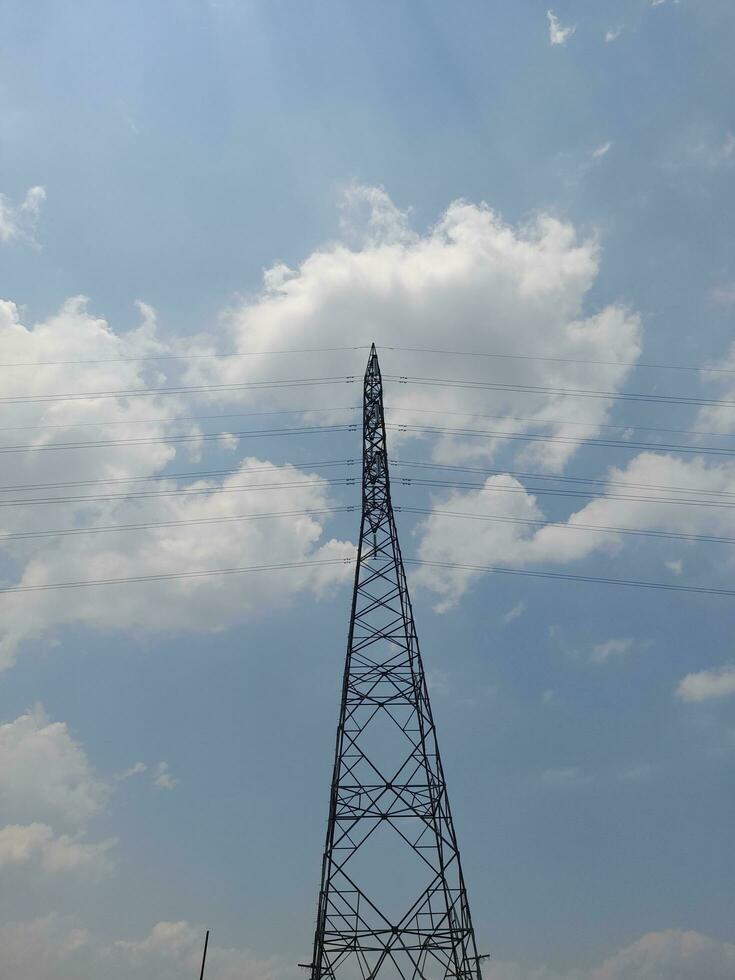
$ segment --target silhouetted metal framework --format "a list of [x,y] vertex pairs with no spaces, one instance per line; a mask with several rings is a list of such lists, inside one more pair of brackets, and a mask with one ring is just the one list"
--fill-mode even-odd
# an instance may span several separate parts
[[443,980],[450,977],[465,980],[482,980],[457,844],[391,503],[380,368],[373,344],[364,380],[362,518],[339,722],[311,975],[311,980],[367,980],[375,977],[408,980]]

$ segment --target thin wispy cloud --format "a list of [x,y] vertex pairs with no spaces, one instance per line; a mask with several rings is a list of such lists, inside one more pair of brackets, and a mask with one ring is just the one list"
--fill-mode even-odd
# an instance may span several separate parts
[[600,664],[605,663],[611,659],[627,655],[633,650],[633,640],[629,638],[623,639],[611,639],[605,642],[593,646],[589,659],[591,663]]
[[590,777],[585,774],[580,768],[576,767],[551,768],[547,769],[542,773],[541,780],[545,785],[555,787],[566,787],[584,784],[590,782]]
[[684,565],[683,561],[679,559],[664,561],[664,566],[673,574],[677,576],[681,575],[683,571]]
[[549,29],[549,37],[551,45],[565,45],[568,40],[576,32],[576,26],[563,26],[556,15],[550,8],[547,12],[547,18]]
[[713,301],[720,305],[728,305],[735,304],[735,281],[734,281],[712,288],[710,295]]
[[24,198],[19,204],[15,204],[4,194],[0,193],[0,243],[10,243],[16,241],[24,241],[31,244],[35,244],[35,233],[42,205],[46,197],[45,189],[40,186],[32,186],[27,192]]
[[503,622],[507,624],[519,618],[524,613],[526,606],[525,600],[519,600],[514,606],[503,615]]

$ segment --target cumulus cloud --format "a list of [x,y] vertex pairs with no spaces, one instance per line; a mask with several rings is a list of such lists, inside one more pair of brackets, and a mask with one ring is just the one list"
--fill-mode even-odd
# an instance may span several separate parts
[[[448,610],[483,573],[481,566],[534,567],[543,564],[566,564],[582,560],[597,552],[614,552],[624,546],[625,534],[597,529],[641,529],[688,534],[735,536],[735,516],[731,507],[683,507],[676,502],[677,492],[669,492],[670,502],[661,502],[660,488],[680,488],[700,490],[702,499],[716,504],[720,493],[735,493],[735,465],[730,462],[710,462],[696,456],[683,460],[672,455],[647,452],[634,457],[626,467],[608,469],[608,486],[601,495],[562,521],[547,524],[535,494],[527,490],[520,480],[506,474],[489,477],[479,490],[455,491],[434,501],[433,512],[422,524],[418,555],[422,561],[478,565],[481,569],[420,567],[413,577],[417,584],[436,593],[438,611]],[[724,565],[732,561],[732,549],[722,547]]]
[[719,941],[697,932],[672,930],[646,934],[634,943],[618,952],[598,966],[587,969],[578,969],[562,974],[543,967],[527,968],[511,963],[491,963],[484,971],[487,980],[695,980],[729,980],[735,968],[735,945]]
[[[229,463],[231,474],[211,479],[159,479],[172,462],[189,469],[202,451],[200,423],[187,420],[198,404],[177,396],[45,398],[49,395],[136,390],[180,384],[179,362],[135,360],[177,350],[159,340],[154,312],[142,303],[140,326],[124,334],[116,334],[104,319],[91,315],[87,301],[79,297],[64,304],[58,314],[30,328],[23,324],[14,303],[0,303],[0,352],[5,363],[43,362],[43,366],[9,371],[3,397],[25,399],[5,406],[5,421],[20,428],[6,444],[32,447],[13,455],[12,479],[4,480],[6,496],[12,484],[18,501],[46,495],[72,498],[62,506],[40,507],[31,503],[3,507],[0,517],[6,584],[14,582],[8,569],[16,569],[15,584],[22,588],[63,581],[167,575],[190,571],[334,559],[337,564],[280,571],[279,590],[272,589],[273,576],[251,577],[246,590],[235,576],[180,579],[151,588],[150,583],[117,587],[114,602],[103,601],[89,589],[65,592],[36,592],[1,595],[0,666],[9,666],[23,640],[78,622],[97,629],[178,630],[217,630],[288,599],[301,589],[320,596],[350,573],[340,559],[353,556],[352,544],[323,538],[324,515],[304,516],[302,510],[327,511],[331,502],[328,483],[320,475],[248,456]],[[40,538],[18,536],[44,528],[71,527],[107,528],[104,533]],[[60,446],[92,440],[102,444],[93,450],[56,450]],[[253,517],[280,511],[297,512],[291,516],[235,522],[242,515]],[[138,531],[114,530],[119,525],[151,525]],[[64,481],[79,481],[81,488],[65,489]],[[166,440],[184,438],[181,445]]]
[[728,664],[721,667],[688,674],[680,682],[677,688],[677,695],[681,700],[689,702],[701,702],[735,696],[735,664]]
[[605,35],[605,43],[611,43],[619,39],[624,29],[622,25],[615,28],[608,30]]
[[35,232],[41,208],[46,196],[45,189],[39,185],[29,188],[24,198],[19,204],[15,204],[5,195],[0,192],[0,243],[8,243],[19,240],[33,243],[35,238]]
[[[28,922],[8,923],[0,927],[0,941],[3,951],[3,967],[9,976],[28,978],[34,980],[110,980],[178,980],[183,976],[198,976],[205,929],[186,922],[158,922],[146,937],[139,940],[107,942],[57,915]],[[207,980],[295,980],[296,973],[291,964],[275,957],[264,959],[247,950],[226,947],[210,942],[207,960]]]
[[[101,975],[107,980],[177,980],[184,975],[198,975],[205,928],[182,921],[158,922],[143,939],[107,942],[63,918],[54,916],[27,922],[6,923],[0,927],[4,966],[10,976],[32,978],[36,980],[97,980]],[[648,934],[620,950],[598,965],[586,969],[578,968],[562,974],[545,967],[524,967],[513,963],[491,961],[482,968],[488,980],[666,980],[731,980],[735,966],[735,945],[717,940],[697,932],[672,929]],[[215,941],[210,943],[207,965],[207,980],[296,980],[297,973],[292,963],[278,957],[261,958],[251,951],[220,946]]]
[[[599,271],[600,251],[594,238],[579,240],[572,225],[544,213],[515,228],[486,206],[457,200],[424,235],[409,229],[407,213],[395,207],[382,189],[352,187],[347,200],[369,207],[361,246],[351,248],[339,242],[311,253],[297,269],[287,269],[281,264],[265,275],[263,293],[230,312],[226,320],[233,347],[240,352],[307,347],[325,348],[376,341],[382,354],[389,425],[469,424],[452,415],[493,415],[503,422],[490,427],[501,434],[482,440],[450,436],[438,439],[432,451],[436,459],[492,459],[509,441],[502,436],[533,432],[558,436],[579,436],[580,429],[557,419],[588,423],[591,436],[608,417],[611,401],[567,397],[558,388],[595,386],[615,392],[621,387],[640,351],[640,319],[620,305],[612,304],[587,317],[583,305]],[[191,364],[188,376],[193,384],[207,380],[233,384],[266,380],[274,371],[267,359],[240,358]],[[452,379],[555,387],[557,393],[437,387],[389,380],[403,375],[436,377],[437,372]],[[394,346],[487,351],[524,357],[530,352],[560,359],[555,362],[443,358],[390,350]],[[535,442],[519,455],[549,469],[560,469],[575,452],[573,444]],[[320,354],[320,375],[345,375],[343,352]],[[300,396],[306,408],[323,405],[323,390],[306,390]],[[273,407],[284,406],[292,396],[279,392],[259,396]],[[609,361],[610,365],[569,364],[574,359]],[[393,431],[392,444],[417,436]],[[361,374],[364,354],[352,361]]]
[[[5,405],[7,424],[21,427],[13,441],[33,448],[12,455],[14,486],[78,481],[127,480],[112,493],[99,482],[95,501],[86,487],[46,526],[108,528],[122,524],[158,524],[156,529],[44,538],[4,538],[5,582],[28,588],[64,580],[170,575],[181,571],[335,559],[337,564],[283,572],[276,591],[268,574],[249,577],[247,591],[234,576],[192,578],[116,587],[115,602],[101,602],[93,589],[1,595],[0,665],[10,665],[22,642],[76,623],[100,630],[218,630],[268,610],[304,589],[318,596],[348,579],[352,544],[325,536],[326,516],[291,516],[231,524],[231,518],[281,510],[325,510],[333,503],[329,487],[321,476],[251,456],[233,460],[233,474],[208,480],[160,479],[168,472],[200,458],[208,445],[195,415],[249,407],[257,397],[259,410],[293,410],[291,389],[216,388],[185,396],[47,398],[51,395],[202,385],[249,385],[274,378],[273,359],[244,357],[172,361],[138,360],[164,354],[203,354],[226,347],[242,351],[378,344],[494,351],[524,355],[530,350],[562,361],[503,361],[442,363],[447,376],[555,388],[555,392],[446,388],[386,382],[390,425],[426,426],[440,418],[491,413],[501,418],[497,435],[479,440],[444,434],[431,445],[435,460],[489,460],[510,444],[518,460],[558,472],[576,451],[577,442],[511,442],[506,437],[527,433],[576,438],[582,421],[593,436],[608,417],[612,401],[566,397],[563,388],[593,386],[616,392],[641,351],[638,317],[614,303],[588,316],[583,306],[599,270],[599,247],[594,239],[579,240],[572,225],[545,214],[512,228],[486,206],[455,201],[424,235],[410,229],[408,211],[396,207],[383,189],[354,186],[347,190],[342,222],[359,243],[334,243],[315,251],[295,270],[280,264],[266,273],[261,294],[229,311],[223,321],[223,338],[162,339],[153,309],[141,303],[139,326],[119,334],[80,297],[67,301],[57,314],[28,327],[13,302],[0,302],[0,354],[4,363],[45,363],[9,372],[4,396],[24,401]],[[38,531],[41,515],[59,513],[32,504],[1,508],[0,534],[15,535]],[[385,351],[384,372],[435,374],[431,359]],[[323,353],[319,375],[345,378],[345,353]],[[300,388],[301,409],[323,408],[325,388]],[[56,450],[60,445],[93,439],[104,443],[94,450]],[[391,430],[392,446],[423,437],[421,432]],[[292,377],[311,373],[303,359],[289,362]],[[141,497],[151,476],[160,494]],[[602,366],[574,364],[575,359],[606,360]],[[228,452],[238,454],[234,436],[227,436]],[[358,375],[363,371],[363,351],[354,362]],[[243,485],[274,485],[259,493]],[[282,493],[274,484],[298,483]],[[344,414],[323,419],[345,421]]]
[[37,862],[43,871],[51,873],[66,871],[90,871],[96,874],[113,870],[108,854],[117,842],[112,840],[95,843],[87,843],[78,838],[73,838],[66,834],[56,835],[50,826],[40,823],[33,823],[29,825],[10,825],[0,828],[0,870],[16,865],[25,865]]
[[576,27],[574,26],[565,27],[561,25],[558,18],[550,8],[547,12],[547,18],[549,30],[549,37],[551,45],[565,45],[569,38],[574,34]]
[[[101,811],[109,796],[109,787],[96,776],[81,745],[73,739],[65,723],[52,723],[40,705],[10,722],[0,725],[0,811],[4,820],[14,821],[0,828],[0,866],[35,865],[47,872],[74,871],[106,872],[111,869],[110,852],[116,840],[90,843],[85,840],[88,822]],[[54,825],[72,833],[55,831]]]
[[6,819],[21,821],[41,819],[75,828],[83,825],[100,812],[108,797],[108,787],[94,773],[83,748],[71,735],[65,722],[50,722],[42,706],[38,705],[13,721],[0,725],[0,811]]

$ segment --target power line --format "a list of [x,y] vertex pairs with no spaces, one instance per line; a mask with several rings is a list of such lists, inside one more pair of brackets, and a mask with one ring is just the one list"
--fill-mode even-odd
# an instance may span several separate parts
[[701,365],[661,364],[648,362],[628,361],[615,361],[575,358],[568,358],[538,355],[492,352],[446,350],[433,348],[390,346],[383,345],[381,349],[399,352],[416,353],[427,353],[452,356],[458,356],[497,359],[525,360],[558,363],[622,367],[701,372],[729,374],[735,373],[735,369],[719,368]]
[[[277,411],[224,413],[209,415],[180,416],[159,418],[100,420],[83,422],[75,421],[37,425],[8,426],[0,427],[0,431],[15,431],[65,429],[73,429],[85,427],[103,427],[117,425],[166,424],[177,424],[182,422],[218,420],[236,418],[315,414],[329,414],[333,412],[348,412],[353,413],[358,410],[360,406],[344,406],[340,407],[317,409],[300,408],[286,409]],[[719,435],[716,433],[698,433],[709,435]]]
[[436,387],[457,388],[475,390],[488,390],[537,393],[578,397],[643,401],[657,403],[704,406],[735,407],[735,402],[713,399],[704,399],[685,396],[663,395],[634,392],[618,392],[601,390],[514,384],[506,383],[419,377],[406,375],[386,375],[383,379],[403,384],[412,384]]
[[256,438],[272,436],[284,436],[357,431],[357,422],[322,426],[290,427],[277,429],[245,430],[239,431],[221,430],[210,433],[199,433],[184,435],[168,435],[135,437],[126,439],[92,440],[64,443],[52,443],[41,445],[32,444],[0,447],[0,454],[8,454],[30,452],[42,452],[125,446],[151,445],[219,440],[225,437],[240,439],[245,438]]
[[[694,487],[684,487],[611,480],[588,477],[565,477],[556,475],[533,473],[500,468],[474,467],[395,459],[390,459],[393,466],[445,471],[473,473],[487,476],[506,475],[518,479],[539,479],[548,481],[599,486],[700,494],[710,497],[714,496],[735,497],[735,492]],[[101,485],[117,485],[164,481],[204,479],[241,474],[242,466],[228,468],[166,473],[132,477],[87,479],[87,480],[7,485],[0,485],[0,493],[54,489]],[[293,469],[315,469],[339,466],[353,466],[358,461],[354,458],[309,461],[297,463],[290,462],[283,465],[270,463],[256,467],[248,467],[247,474],[280,470],[286,467]]]
[[[174,353],[141,355],[124,357],[80,359],[65,359],[46,361],[0,362],[0,368],[36,367],[70,365],[205,360],[302,354],[363,351],[370,348],[369,343],[364,345],[311,348],[294,348],[279,350],[253,351],[220,351],[205,353],[178,354]],[[707,373],[734,374],[735,369],[698,365],[667,364],[637,361],[619,361],[595,359],[557,357],[535,354],[522,354],[505,352],[473,351],[464,351],[419,347],[407,347],[392,345],[380,345],[383,350],[404,353],[419,353],[491,359],[533,361],[587,365],[683,371]]]
[[[356,431],[358,422],[318,426],[307,426],[235,431],[227,430],[205,433],[133,437],[122,439],[106,439],[61,443],[9,445],[0,447],[0,454],[27,453],[92,449],[114,446],[128,446],[211,441],[225,437],[238,439],[309,434],[323,434]],[[570,437],[511,432],[503,430],[473,429],[419,425],[406,423],[387,423],[386,428],[410,434],[421,433],[474,437],[578,446],[597,446],[622,449],[630,451],[672,452],[702,455],[735,456],[735,450],[709,446],[693,446],[595,438],[577,439]]]
[[[322,516],[343,513],[353,513],[357,508],[356,504],[328,508],[280,511],[255,514],[241,514],[218,517],[142,522],[138,523],[49,529],[0,534],[0,541],[23,540],[53,537],[62,537],[104,533],[123,532],[212,525],[304,516]],[[543,528],[551,528],[574,531],[587,531],[642,536],[691,542],[735,544],[735,537],[662,531],[658,530],[586,524],[574,524],[517,518],[488,514],[476,514],[402,505],[397,505],[394,509],[398,512],[427,516],[438,516]]]
[[[0,427],[0,431],[17,431],[65,429],[152,424],[164,424],[171,425],[194,421],[210,421],[237,418],[316,414],[329,414],[337,412],[353,413],[360,410],[360,406],[339,406],[325,409],[295,408],[262,412],[243,412],[141,419],[121,419],[27,425]],[[562,425],[596,429],[635,430],[724,438],[734,438],[735,434],[710,431],[640,425],[633,423],[614,424],[597,422],[591,423],[575,421],[533,417],[521,417],[504,414],[499,415],[420,408],[404,404],[404,406],[385,406],[388,412],[412,413],[471,418],[515,421],[543,425]]]
[[179,496],[194,496],[265,490],[271,491],[306,487],[349,486],[355,484],[357,477],[345,477],[347,478],[329,480],[321,479],[287,482],[256,484],[237,484],[228,486],[179,488],[172,490],[138,492],[127,494],[111,494],[68,496],[37,498],[22,498],[0,501],[0,508],[5,507],[63,503],[81,503],[120,500],[126,501],[151,498],[158,499]]
[[46,361],[8,362],[0,363],[0,368],[35,367],[70,365],[163,361],[182,361],[248,357],[319,353],[344,352],[351,352],[369,349],[370,345],[346,346],[315,348],[308,348],[262,351],[244,351],[216,352],[193,354],[163,354],[108,358],[82,359],[71,359]]
[[391,464],[395,466],[426,469],[484,474],[488,476],[499,475],[505,475],[520,479],[539,479],[558,482],[590,484],[608,487],[613,486],[636,489],[659,490],[670,492],[699,493],[709,496],[722,496],[731,497],[735,496],[735,492],[723,490],[712,490],[696,487],[679,487],[667,485],[648,484],[583,477],[566,477],[549,474],[531,473],[498,468],[484,468],[425,462],[391,459]]
[[502,430],[488,430],[466,429],[396,423],[387,423],[386,428],[405,433],[422,432],[440,435],[452,435],[466,437],[479,437],[520,441],[579,446],[596,446],[637,451],[691,453],[699,455],[735,456],[735,450],[708,446],[687,446],[679,444],[663,444],[594,438],[586,439],[577,439],[569,437],[540,435],[531,433],[513,433]]
[[407,558],[406,563],[420,566],[441,568],[450,570],[457,569],[517,576],[553,579],[562,581],[579,582],[690,593],[735,597],[735,590],[679,585],[641,580],[622,579],[606,577],[510,568],[504,567],[431,561]]
[[[189,487],[160,491],[149,491],[115,494],[96,494],[47,497],[18,498],[9,500],[0,500],[0,508],[4,507],[64,503],[81,503],[120,500],[127,501],[140,499],[242,492],[253,490],[275,490],[290,489],[307,486],[325,487],[332,486],[356,486],[358,477],[348,477],[336,479],[322,479],[261,484],[239,484],[227,486]],[[395,482],[399,486],[467,490],[478,490],[488,493],[516,493],[578,498],[593,500],[623,500],[659,504],[671,504],[702,507],[735,508],[735,502],[693,498],[608,493],[596,494],[590,491],[529,486],[508,487],[461,481],[447,481],[408,477],[399,477]]]
[[518,417],[505,414],[493,415],[470,412],[459,412],[440,409],[428,409],[409,406],[386,406],[386,410],[392,412],[416,413],[484,419],[517,421],[542,425],[559,425],[581,427],[598,429],[633,430],[702,436],[709,436],[721,438],[734,438],[735,434],[729,433],[665,427],[647,426],[631,423],[621,423],[581,422],[573,420],[566,420],[532,417]]
[[[0,485],[0,493],[96,485],[114,485],[132,483],[142,483],[154,481],[171,481],[179,479],[201,479],[238,474],[242,473],[242,466],[231,468],[170,473],[166,474],[155,474],[138,477],[110,478],[102,478],[87,480],[32,484]],[[342,465],[350,466],[356,464],[356,459],[343,459],[294,463],[290,462],[282,465],[271,463],[256,467],[248,467],[247,474],[284,469],[312,469]]]
[[515,493],[583,498],[595,501],[602,500],[624,500],[638,502],[720,508],[735,508],[735,502],[725,502],[708,500],[624,494],[596,494],[580,490],[561,489],[542,487],[511,487],[494,485],[489,487],[485,484],[455,481],[446,481],[419,479],[411,477],[400,477],[397,483],[404,486],[419,486],[435,488],[480,490],[486,493]]
[[289,379],[276,381],[253,382],[150,388],[140,388],[83,392],[20,396],[0,396],[0,404],[24,404],[110,398],[155,397],[162,395],[187,394],[200,394],[212,392],[233,392],[251,389],[258,390],[281,388],[323,386],[355,382],[356,376],[349,376],[303,379]]
[[154,574],[137,576],[49,583],[35,586],[19,586],[0,589],[0,594],[15,594],[87,587],[174,580],[245,573],[320,566],[330,566],[354,563],[354,557],[338,559],[306,560],[297,562],[287,562],[253,566],[245,566],[229,568]]
[[425,508],[397,505],[395,511],[428,516],[438,516],[546,528],[550,528],[574,531],[587,531],[631,535],[636,535],[693,542],[731,544],[735,544],[735,537],[672,532],[657,530],[574,523],[550,522],[485,514],[474,514]]
[[354,512],[356,508],[353,504],[339,507],[283,511],[255,514],[242,514],[219,517],[128,524],[40,530],[36,531],[16,532],[0,535],[0,541],[32,539],[50,537],[59,537],[114,532],[120,532],[203,525],[303,516],[317,516],[340,513]]
[[[289,379],[274,381],[258,381],[202,385],[128,389],[0,397],[0,404],[30,404],[52,402],[111,398],[154,397],[164,395],[203,394],[213,392],[227,393],[248,390],[262,390],[282,388],[323,386],[354,383],[358,377],[353,375],[323,378]],[[683,396],[556,387],[452,379],[430,378],[406,375],[385,375],[383,380],[402,384],[475,390],[509,391],[523,393],[560,395],[575,397],[598,398],[609,400],[631,400],[669,404],[726,407],[735,407],[735,402],[715,399],[706,399]]]
[[[345,557],[340,559],[327,559],[233,567],[221,569],[209,569],[171,573],[157,573],[146,575],[100,579],[59,582],[28,586],[17,586],[0,589],[0,594],[8,595],[68,589],[197,578],[309,567],[321,567],[354,564],[355,557]],[[413,558],[407,558],[406,563],[418,566],[465,570],[567,581],[672,591],[676,592],[735,597],[735,591],[708,587],[689,586],[647,581],[532,570],[504,567],[432,561]]]

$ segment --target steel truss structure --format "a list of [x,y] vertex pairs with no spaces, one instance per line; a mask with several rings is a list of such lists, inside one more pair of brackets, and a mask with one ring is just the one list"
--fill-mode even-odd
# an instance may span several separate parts
[[372,346],[364,381],[362,518],[333,774],[311,974],[311,980],[421,980],[482,980],[457,844],[391,502],[381,377],[376,348]]

